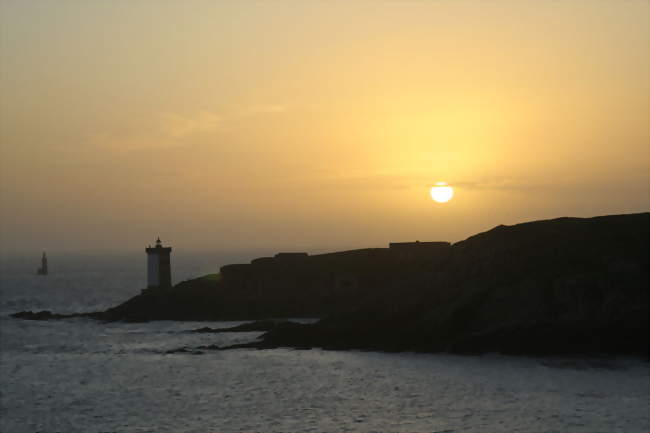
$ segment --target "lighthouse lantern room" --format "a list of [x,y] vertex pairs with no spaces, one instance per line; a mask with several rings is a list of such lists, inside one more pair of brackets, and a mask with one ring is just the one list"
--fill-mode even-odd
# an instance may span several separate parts
[[171,274],[170,255],[172,248],[170,247],[163,247],[160,238],[158,238],[154,247],[149,246],[145,250],[147,254],[147,288],[171,288]]

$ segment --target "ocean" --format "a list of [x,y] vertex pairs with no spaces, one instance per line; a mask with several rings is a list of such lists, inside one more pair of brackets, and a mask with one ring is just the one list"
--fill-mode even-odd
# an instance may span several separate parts
[[[650,367],[646,360],[635,358],[609,358],[601,359],[513,357],[491,354],[482,356],[277,349],[165,354],[171,349],[212,344],[221,345],[251,341],[261,333],[195,334],[186,331],[205,326],[222,327],[242,322],[185,322],[163,321],[140,324],[114,323],[106,324],[87,319],[38,322],[9,318],[11,312],[46,309],[61,313],[103,310],[139,293],[145,282],[145,254],[94,253],[78,254],[50,253],[50,276],[35,276],[40,254],[5,255],[0,262],[0,431],[4,433],[211,432],[536,432],[650,432]],[[217,271],[220,265],[251,260],[264,252],[236,253],[172,253],[172,274],[175,282]]]

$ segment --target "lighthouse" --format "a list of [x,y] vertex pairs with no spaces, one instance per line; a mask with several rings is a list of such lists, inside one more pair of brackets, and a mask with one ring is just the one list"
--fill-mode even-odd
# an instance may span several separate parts
[[160,238],[158,238],[154,247],[149,246],[145,250],[147,254],[147,288],[171,288],[171,276],[170,255],[172,248],[170,247],[163,247]]

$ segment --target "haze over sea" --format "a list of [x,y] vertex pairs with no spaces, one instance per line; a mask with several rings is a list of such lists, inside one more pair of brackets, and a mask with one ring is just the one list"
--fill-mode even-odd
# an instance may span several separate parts
[[[1,265],[0,371],[1,389],[0,431],[5,432],[347,432],[646,432],[650,430],[650,371],[646,361],[632,358],[616,359],[536,358],[490,355],[477,357],[432,354],[281,350],[238,350],[192,354],[164,354],[172,348],[251,341],[260,333],[222,334],[195,334],[182,332],[203,326],[220,327],[233,324],[164,321],[138,324],[114,323],[105,324],[85,319],[37,322],[8,318],[7,314],[25,309],[76,312],[105,309],[138,293],[145,279],[144,254],[50,254],[50,276],[35,276],[39,255],[4,256]],[[173,253],[173,275],[175,282],[218,270],[219,265],[248,260],[264,252],[234,253]]]

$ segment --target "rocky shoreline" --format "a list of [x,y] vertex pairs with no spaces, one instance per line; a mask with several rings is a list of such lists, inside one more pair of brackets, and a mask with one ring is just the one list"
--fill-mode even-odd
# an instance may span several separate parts
[[[199,278],[183,282],[168,290],[148,290],[120,305],[102,312],[62,315],[49,312],[22,312],[12,315],[21,319],[48,320],[83,317],[107,321],[192,320],[257,320],[302,317],[323,318],[318,323],[259,322],[243,325],[242,329],[265,332],[259,341],[238,347],[272,348],[281,347],[431,352],[533,354],[537,355],[572,354],[616,354],[648,356],[648,264],[650,213],[583,218],[562,218],[498,227],[455,244],[429,243],[391,244],[390,248],[365,249],[313,256],[303,254],[279,254],[274,257],[257,259],[250,264],[223,266],[218,278]],[[201,332],[235,332],[227,329],[206,330]]]

